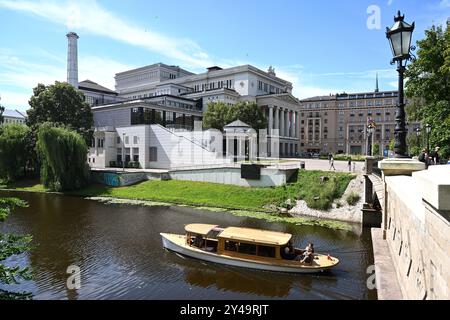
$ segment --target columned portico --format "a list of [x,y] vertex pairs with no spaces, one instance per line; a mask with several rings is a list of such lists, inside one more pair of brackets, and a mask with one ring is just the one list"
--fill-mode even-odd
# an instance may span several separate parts
[[273,125],[273,118],[274,106],[270,105],[269,106],[269,127],[268,134],[271,135],[272,135],[273,129],[274,128]]
[[280,129],[280,121],[279,112],[280,112],[279,108],[275,106],[274,110],[275,112],[275,129]]

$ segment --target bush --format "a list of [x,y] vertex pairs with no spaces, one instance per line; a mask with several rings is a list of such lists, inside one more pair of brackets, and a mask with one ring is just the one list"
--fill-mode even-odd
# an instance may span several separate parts
[[25,174],[27,159],[26,146],[27,142],[26,138],[30,130],[27,126],[20,124],[6,124],[1,127],[0,138],[0,179],[4,179],[6,183],[13,181],[21,177]]
[[[300,170],[298,176],[298,181],[293,184],[287,185],[286,190],[290,198],[293,198],[305,200],[309,208],[324,210],[330,209],[334,200],[340,198],[345,191],[350,181],[356,177],[352,174],[317,171],[306,171]],[[325,177],[328,177],[328,180],[322,182],[321,177]]]
[[353,192],[349,194],[346,199],[347,203],[351,206],[353,206],[360,200],[361,196]]
[[88,149],[83,137],[74,131],[60,127],[56,127],[49,123],[45,123],[39,127],[38,136],[37,147],[41,163],[41,179],[45,187],[53,191],[63,191],[80,189],[88,184],[89,171],[87,163],[87,153]]

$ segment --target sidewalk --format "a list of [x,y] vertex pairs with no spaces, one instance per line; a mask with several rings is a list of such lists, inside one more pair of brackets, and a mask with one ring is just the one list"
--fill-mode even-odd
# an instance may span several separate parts
[[387,243],[382,237],[382,232],[381,228],[372,228],[371,231],[375,268],[376,274],[377,294],[379,300],[402,300],[403,298],[397,276]]

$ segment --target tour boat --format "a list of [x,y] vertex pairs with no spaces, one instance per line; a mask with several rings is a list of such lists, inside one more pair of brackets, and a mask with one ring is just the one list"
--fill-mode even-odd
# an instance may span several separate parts
[[[185,228],[185,235],[161,233],[164,248],[182,255],[210,262],[228,265],[262,270],[295,273],[315,273],[330,269],[339,263],[339,259],[326,254],[320,254],[314,253],[309,255],[308,261],[301,261],[305,250],[290,247],[292,234],[257,229],[234,227],[221,228],[217,225],[205,224],[187,224]],[[290,248],[291,253],[285,253],[286,247]]]

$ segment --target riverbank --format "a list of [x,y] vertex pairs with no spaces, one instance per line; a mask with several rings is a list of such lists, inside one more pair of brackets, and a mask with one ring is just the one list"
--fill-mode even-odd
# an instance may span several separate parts
[[[300,216],[302,217],[307,216],[322,219],[328,219],[356,223],[362,223],[362,213],[363,197],[361,197],[364,191],[364,177],[360,175],[349,183],[345,192],[341,197],[333,201],[331,209],[326,211],[310,208],[304,200],[297,200],[295,206],[287,212],[294,217]],[[355,204],[349,204],[346,199],[351,195],[357,195],[358,199]]]
[[[225,211],[235,215],[261,218],[270,221],[280,221],[297,224],[316,225],[347,230],[351,229],[347,224],[322,217],[313,219],[297,215],[293,217],[282,213],[291,209],[296,200],[302,200],[312,208],[327,210],[331,208],[334,200],[341,197],[355,176],[345,173],[340,173],[316,171],[300,171],[297,182],[280,187],[272,188],[250,188],[219,184],[173,180],[165,181],[147,181],[135,185],[123,187],[112,187],[94,184],[77,191],[67,192],[63,194],[98,199],[114,199],[122,203],[133,204],[137,201],[145,201],[145,205],[162,204],[194,207],[214,211]],[[7,185],[5,189],[12,190],[34,192],[49,192],[36,181],[23,181],[18,183]]]

